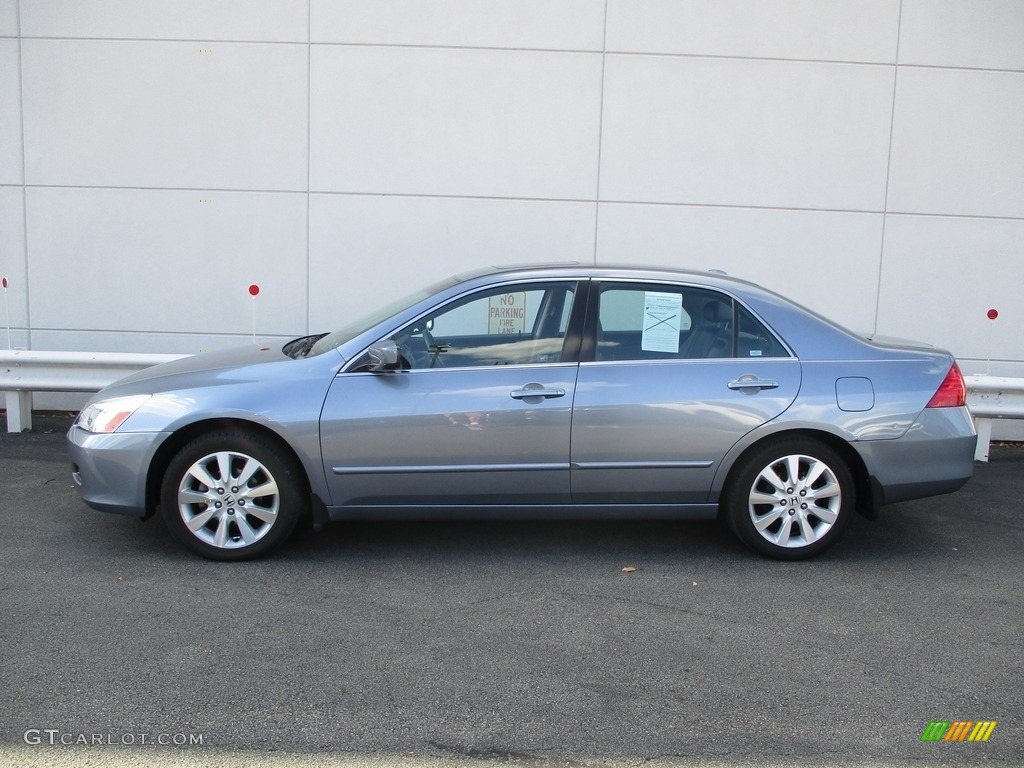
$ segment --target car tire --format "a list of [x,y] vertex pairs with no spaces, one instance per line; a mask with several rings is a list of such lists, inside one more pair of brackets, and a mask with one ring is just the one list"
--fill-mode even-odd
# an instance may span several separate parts
[[758,447],[741,459],[731,476],[723,498],[724,513],[732,530],[740,540],[755,550],[776,559],[795,560],[812,557],[832,546],[840,535],[855,507],[855,487],[849,467],[836,451],[820,441],[809,438],[787,438]]
[[225,430],[203,434],[185,445],[169,463],[161,487],[161,516],[176,539],[193,552],[212,560],[242,560],[260,557],[280,545],[290,534],[308,507],[303,472],[293,457],[270,439],[242,430]]

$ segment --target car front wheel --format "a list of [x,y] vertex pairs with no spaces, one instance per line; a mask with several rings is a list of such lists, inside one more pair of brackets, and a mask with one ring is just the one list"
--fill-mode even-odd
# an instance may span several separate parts
[[831,546],[839,536],[854,508],[854,485],[850,471],[842,457],[827,445],[809,438],[790,438],[767,445],[752,452],[738,466],[724,495],[724,512],[734,533],[746,544],[767,555],[778,559],[793,560],[814,556]]
[[236,429],[205,434],[185,445],[169,463],[161,488],[161,513],[172,534],[189,549],[207,558],[217,560],[239,560],[259,557],[282,543],[292,531],[307,504],[299,469],[295,461],[280,448],[265,438]]

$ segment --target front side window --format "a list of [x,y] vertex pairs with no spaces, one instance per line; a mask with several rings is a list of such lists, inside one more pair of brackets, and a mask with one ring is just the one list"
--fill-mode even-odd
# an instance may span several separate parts
[[575,281],[514,285],[483,291],[453,302],[405,327],[391,337],[398,345],[403,367],[414,370],[444,367],[467,367],[560,362],[576,286]]
[[603,284],[600,292],[595,359],[599,361],[626,360],[693,359],[749,357],[785,357],[789,354],[773,335],[747,310],[726,294],[702,288],[651,284]]

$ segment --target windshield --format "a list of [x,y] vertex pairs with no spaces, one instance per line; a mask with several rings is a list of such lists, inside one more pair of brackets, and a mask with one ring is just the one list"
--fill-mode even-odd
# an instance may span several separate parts
[[439,292],[456,284],[459,278],[448,278],[400,299],[392,302],[317,339],[308,351],[307,356],[318,355],[338,347],[356,337],[392,316]]

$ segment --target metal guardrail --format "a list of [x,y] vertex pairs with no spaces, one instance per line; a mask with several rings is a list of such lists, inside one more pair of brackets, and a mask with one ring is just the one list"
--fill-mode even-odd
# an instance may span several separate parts
[[978,434],[978,441],[975,459],[981,461],[988,461],[993,420],[998,419],[1024,419],[1024,378],[1013,378],[982,375],[968,375],[964,377],[968,392],[967,405],[973,416]]
[[[150,366],[184,357],[176,354],[99,353],[15,350],[0,352],[0,390],[5,390],[8,433],[31,429],[32,392],[95,392],[123,377]],[[982,375],[964,376],[968,391],[968,406],[975,420],[979,440],[975,458],[981,461],[988,461],[993,419],[1024,419],[1024,378],[1011,378]]]
[[0,351],[0,389],[5,391],[8,432],[19,432],[32,427],[33,392],[95,392],[125,376],[156,364],[178,359],[186,355],[176,354],[100,353],[18,350]]

